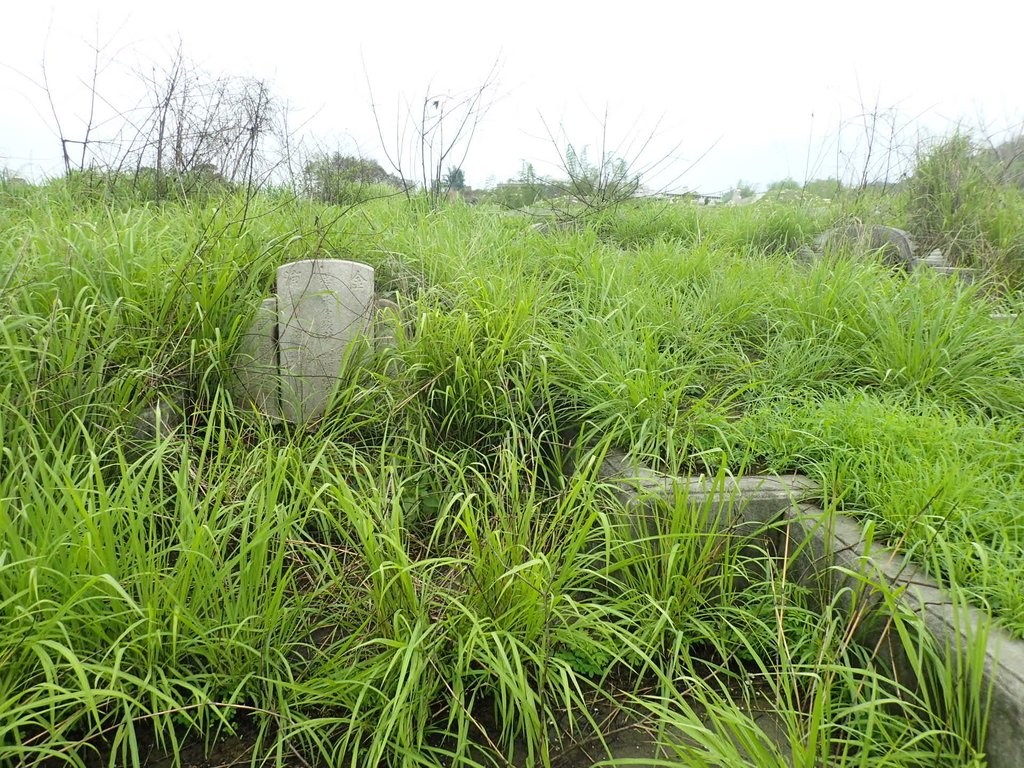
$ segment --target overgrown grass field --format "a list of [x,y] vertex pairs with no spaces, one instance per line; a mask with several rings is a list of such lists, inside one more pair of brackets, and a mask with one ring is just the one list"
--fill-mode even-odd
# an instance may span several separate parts
[[[1024,638],[1024,326],[994,320],[991,292],[930,274],[897,275],[878,261],[833,258],[801,264],[792,255],[837,216],[827,205],[765,204],[716,211],[640,202],[574,228],[541,235],[526,218],[493,207],[451,204],[434,211],[397,198],[342,210],[274,194],[161,204],[86,196],[57,181],[43,188],[0,187],[0,763],[128,766],[236,737],[251,745],[246,760],[269,765],[554,765],[583,741],[599,756],[607,725],[593,714],[606,706],[646,725],[665,746],[665,765],[929,766],[983,764],[985,692],[962,683],[913,617],[896,613],[890,631],[909,651],[922,685],[911,689],[851,638],[850,617],[837,605],[820,606],[771,562],[706,529],[705,510],[667,504],[661,531],[639,539],[596,469],[612,447],[665,472],[722,477],[756,471],[800,471],[820,483],[823,507],[852,513],[913,556],[932,576]],[[281,262],[317,257],[363,260],[376,268],[378,290],[395,292],[407,321],[394,346],[339,387],[328,416],[304,430],[270,424],[231,400],[226,388],[240,337]],[[138,417],[160,399],[180,407],[182,422],[162,438],[139,435]],[[782,745],[750,713],[759,695],[774,702]]]

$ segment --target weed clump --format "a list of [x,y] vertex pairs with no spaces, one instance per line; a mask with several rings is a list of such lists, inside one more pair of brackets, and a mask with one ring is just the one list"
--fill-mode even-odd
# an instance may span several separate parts
[[1024,192],[1004,173],[1011,167],[1001,165],[996,155],[978,149],[968,134],[958,133],[922,150],[913,176],[907,181],[904,193],[906,222],[924,252],[938,247],[954,264],[981,267],[1007,283],[1011,289],[1019,289],[1024,283],[1024,233],[1010,222],[1019,222],[1024,212]]
[[[276,764],[422,765],[553,764],[585,742],[605,757],[611,721],[654,729],[664,755],[716,764],[781,764],[788,749],[809,765],[964,765],[978,753],[985,706],[974,688],[956,703],[904,685],[852,639],[850,616],[792,585],[784,564],[738,540],[729,523],[683,497],[660,500],[644,523],[627,508],[598,470],[613,447],[668,473],[705,473],[714,484],[751,467],[801,470],[821,481],[825,505],[854,511],[901,538],[960,595],[985,599],[1018,629],[1019,524],[1020,334],[991,320],[976,294],[933,279],[896,279],[877,264],[792,262],[788,251],[822,225],[823,213],[779,204],[707,211],[627,202],[575,232],[544,238],[495,210],[454,205],[425,210],[399,198],[371,201],[358,217],[329,218],[320,202],[226,195],[215,204],[115,205],[56,186],[0,199],[0,218],[13,234],[0,242],[0,275],[17,266],[18,280],[0,292],[0,595],[0,762],[143,765],[151,749],[172,753],[235,736]],[[301,429],[252,418],[224,391],[241,331],[282,262],[312,254],[360,255],[378,267],[383,290],[397,294],[404,321],[387,356],[339,386],[327,416]],[[894,618],[900,643],[919,650],[919,670],[957,690],[955,672],[924,656],[920,624]],[[152,418],[131,434],[131,417],[184,389],[190,394],[168,433]],[[773,737],[751,712],[768,698],[782,735]]]

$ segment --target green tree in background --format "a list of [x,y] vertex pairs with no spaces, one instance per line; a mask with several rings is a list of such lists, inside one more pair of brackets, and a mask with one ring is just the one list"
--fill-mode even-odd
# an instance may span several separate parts
[[738,180],[735,186],[726,194],[724,198],[726,202],[735,202],[753,197],[757,193],[754,186],[742,180]]
[[374,160],[334,152],[316,157],[307,162],[303,170],[303,180],[306,193],[315,199],[334,204],[350,204],[367,198],[378,192],[380,184],[400,190],[402,186],[401,179],[388,173]]
[[787,191],[800,191],[800,184],[790,177],[787,178],[775,181],[768,184],[766,190],[769,193],[777,193]]
[[613,206],[634,196],[640,188],[640,174],[633,171],[627,161],[607,152],[599,163],[589,162],[587,155],[587,148],[577,151],[573,145],[569,144],[566,151],[563,167],[569,179],[568,194],[577,201],[583,203],[588,209],[599,210]]
[[454,166],[449,166],[446,174],[442,179],[443,186],[447,189],[458,191],[462,191],[466,188],[465,181],[465,176],[462,169]]
[[839,196],[843,188],[841,183],[838,179],[832,178],[826,179],[817,179],[806,182],[804,186],[804,191],[825,199],[833,199]]

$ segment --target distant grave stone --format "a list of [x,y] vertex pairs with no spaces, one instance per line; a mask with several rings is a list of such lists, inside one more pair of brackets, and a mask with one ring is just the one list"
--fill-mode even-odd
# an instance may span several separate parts
[[896,611],[917,614],[945,664],[955,664],[959,675],[980,687],[988,706],[984,746],[990,768],[1018,768],[1024,764],[1024,642],[1000,627],[987,610],[975,610],[949,594],[900,553],[885,548],[865,534],[870,528],[834,510],[826,510],[804,501],[817,495],[814,483],[799,475],[712,478],[667,476],[632,460],[627,454],[610,450],[598,469],[598,477],[610,483],[621,506],[615,516],[641,541],[664,529],[663,511],[686,504],[709,533],[731,537],[732,545],[749,549],[753,557],[775,557],[777,569],[784,572],[812,598],[850,613],[853,636],[866,647],[875,649],[881,663],[911,691],[919,685],[908,651],[914,644],[894,640],[890,615]]
[[234,389],[235,399],[276,420],[281,418],[279,387],[280,374],[277,339],[278,331],[278,320],[277,297],[271,297],[262,302],[240,342],[236,358]]
[[935,248],[925,257],[916,261],[914,269],[927,269],[939,275],[956,279],[965,284],[975,283],[979,275],[974,268],[955,266],[949,261],[940,249]]
[[896,228],[882,225],[868,225],[858,222],[853,222],[825,231],[814,240],[814,251],[820,253],[841,250],[860,255],[873,252],[879,252],[886,264],[909,271],[913,268],[915,261],[913,241],[909,233]]
[[1012,325],[1016,324],[1018,321],[1019,315],[1015,313],[994,313],[989,316],[997,322]]

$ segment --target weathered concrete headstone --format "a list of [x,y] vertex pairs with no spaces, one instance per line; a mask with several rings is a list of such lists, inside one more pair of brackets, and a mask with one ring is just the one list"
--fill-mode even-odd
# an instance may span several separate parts
[[247,410],[254,409],[274,419],[281,419],[280,402],[280,373],[277,338],[278,317],[277,298],[272,296],[262,302],[246,332],[240,342],[235,363],[233,387],[236,399],[240,400]]
[[395,347],[398,332],[410,321],[396,302],[374,293],[374,269],[366,264],[341,260],[314,260],[289,263],[278,269],[278,294],[263,301],[241,339],[234,359],[235,369],[229,383],[233,398],[247,410],[253,410],[271,418],[302,424],[321,416],[345,371],[362,364],[370,353]]
[[278,350],[281,378],[281,412],[284,419],[296,423],[303,423],[322,416],[343,368],[368,351],[367,332],[372,321],[374,294],[374,269],[368,265],[351,261],[318,259],[293,262],[279,267],[277,276]]
[[962,283],[969,285],[974,283],[978,280],[979,274],[976,269],[968,267],[945,266],[943,267],[933,267],[933,271],[940,275],[958,280]]
[[977,272],[973,268],[954,266],[941,250],[937,248],[931,251],[928,255],[915,261],[914,268],[931,270],[935,274],[956,279],[963,283],[968,284],[974,283],[977,277]]
[[378,296],[374,301],[373,310],[373,340],[377,349],[389,349],[394,347],[396,343],[397,333],[402,323],[402,312],[397,302],[391,299]]
[[994,320],[998,322],[1012,325],[1018,323],[1018,314],[1014,313],[994,313],[989,316]]
[[951,266],[948,260],[940,249],[935,248],[928,255],[918,260],[916,266],[921,266],[934,269],[945,268]]
[[820,257],[822,255],[809,246],[805,245],[801,245],[797,250],[794,256],[794,258],[798,263],[810,265],[815,263]]
[[577,224],[570,220],[564,221],[558,220],[537,222],[530,226],[531,231],[546,235],[563,232],[572,232],[577,229]]

